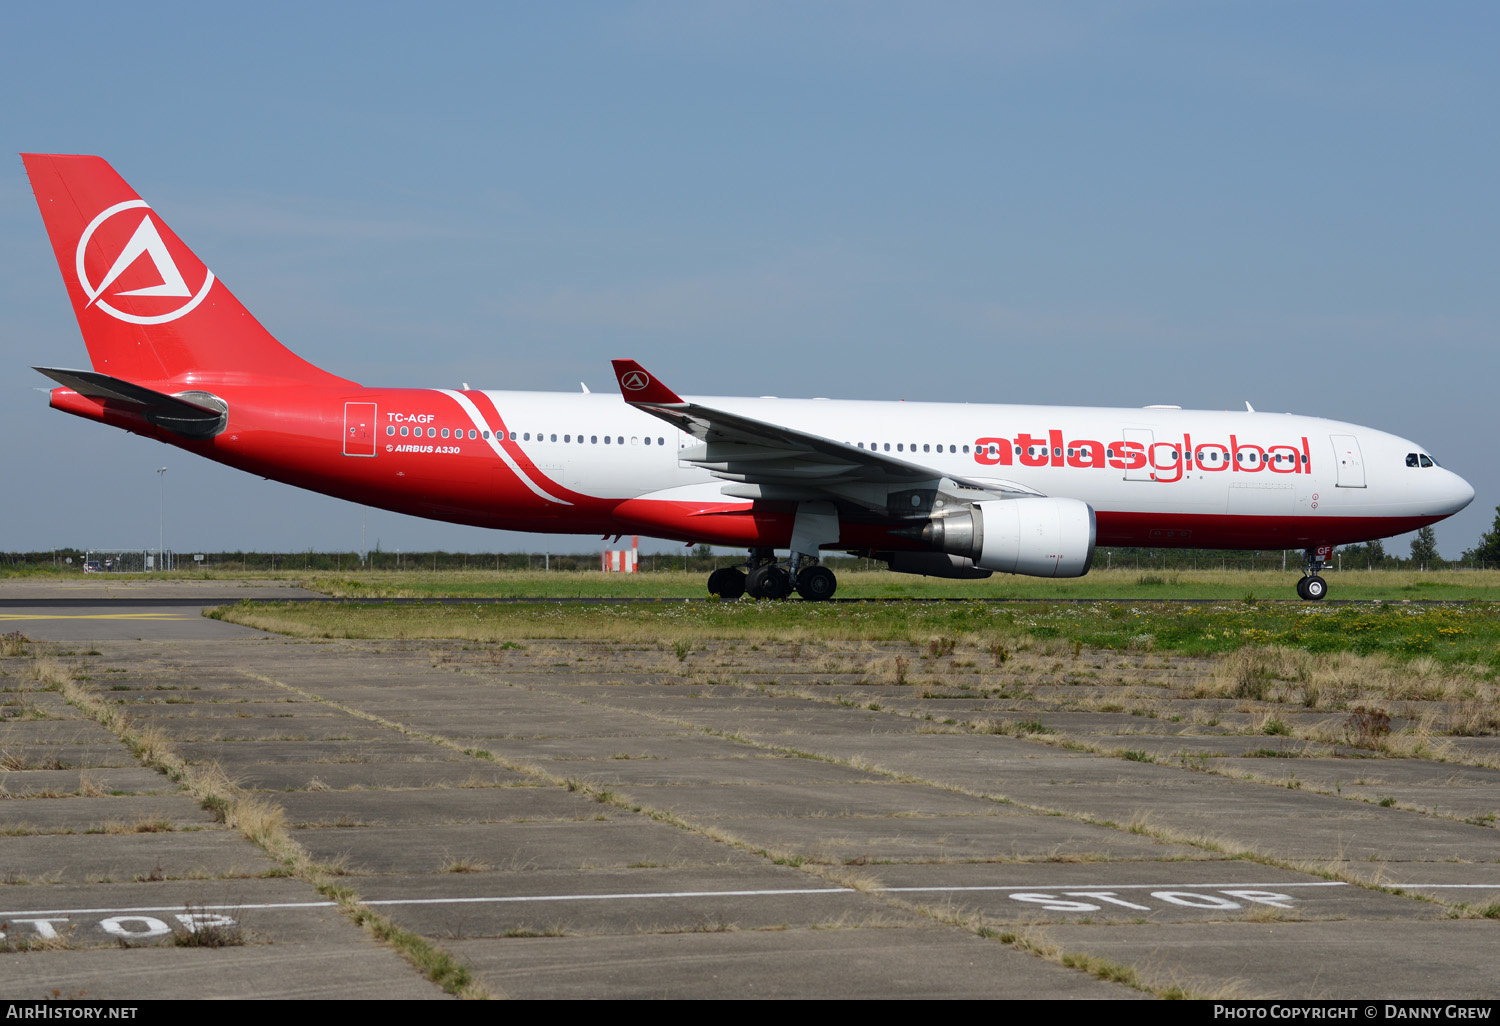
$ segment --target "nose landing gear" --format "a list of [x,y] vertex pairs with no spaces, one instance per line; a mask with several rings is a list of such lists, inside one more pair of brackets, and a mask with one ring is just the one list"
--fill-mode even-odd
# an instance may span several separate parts
[[1327,583],[1323,578],[1315,574],[1299,579],[1296,586],[1299,597],[1305,600],[1314,601],[1323,599],[1327,592]]
[[1318,601],[1326,597],[1328,590],[1327,582],[1319,574],[1325,567],[1328,559],[1331,555],[1332,546],[1320,546],[1319,548],[1304,550],[1302,563],[1303,577],[1297,582],[1296,589],[1299,597],[1307,601]]

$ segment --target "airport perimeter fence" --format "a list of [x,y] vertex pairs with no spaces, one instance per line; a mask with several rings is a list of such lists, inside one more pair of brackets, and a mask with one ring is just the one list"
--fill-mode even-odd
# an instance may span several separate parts
[[[267,572],[328,571],[355,573],[362,571],[411,572],[599,571],[599,553],[455,553],[443,551],[403,552],[372,551],[362,560],[359,552],[253,552],[241,551],[162,553],[153,548],[98,548],[0,553],[0,572],[153,573],[164,569],[190,573],[194,571]],[[1094,570],[1130,570],[1144,573],[1198,570],[1269,570],[1295,572],[1300,568],[1300,553],[1295,550],[1251,552],[1114,548],[1097,550],[1093,566]],[[641,553],[639,572],[676,571],[703,573],[744,562],[740,553],[688,551],[681,553]],[[1346,559],[1337,551],[1328,571],[1500,569],[1500,563],[1469,560],[1416,563],[1409,559],[1370,560],[1360,551]],[[883,561],[831,554],[822,560],[830,568],[847,572],[885,569]]]
[[132,548],[104,547],[79,549],[65,548],[44,552],[16,552],[0,553],[0,567],[12,571],[41,570],[71,570],[84,573],[134,573],[183,570],[174,551],[151,548]]

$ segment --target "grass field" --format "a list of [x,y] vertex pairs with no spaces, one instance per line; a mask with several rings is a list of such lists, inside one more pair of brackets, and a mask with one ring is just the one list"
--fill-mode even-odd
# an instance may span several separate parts
[[[838,598],[1129,599],[1296,599],[1296,572],[1250,571],[1143,571],[1133,570],[1098,570],[1076,580],[1053,580],[1003,575],[977,581],[945,580],[879,571],[840,572]],[[605,597],[699,598],[705,594],[705,574],[675,572],[623,575],[583,572],[566,573],[514,572],[496,574],[476,571],[468,573],[353,575],[321,575],[307,586],[340,597]],[[1477,599],[1500,601],[1500,571],[1356,571],[1328,575],[1331,598],[1364,600],[1437,599],[1444,600]]]
[[[254,572],[186,571],[160,575],[109,575],[89,579],[104,582],[140,579],[197,580],[278,580],[337,597],[410,598],[460,597],[511,598],[638,597],[672,599],[705,597],[706,573],[671,571],[626,575],[594,572],[488,571],[406,571],[357,572],[309,571]],[[1097,569],[1081,579],[1053,580],[1004,575],[976,581],[943,580],[879,571],[840,571],[838,598],[887,599],[903,598],[1012,599],[1124,599],[1283,600],[1299,604],[1294,588],[1298,571]],[[1326,573],[1332,599],[1395,601],[1406,599],[1500,601],[1500,570],[1415,571],[1355,570]],[[66,576],[76,579],[83,575],[71,570]]]
[[294,636],[403,639],[426,638],[501,643],[537,638],[616,640],[629,644],[720,639],[778,641],[894,641],[912,644],[964,645],[982,650],[1017,646],[1043,639],[1094,649],[1122,651],[1169,651],[1192,655],[1219,655],[1251,646],[1289,648],[1308,653],[1346,652],[1405,660],[1423,658],[1450,666],[1469,666],[1490,677],[1500,668],[1500,608],[1491,603],[1439,604],[1366,603],[1337,606],[1291,603],[1224,602],[1200,605],[1157,603],[925,603],[667,602],[593,606],[547,603],[436,605],[245,603],[220,609],[213,616]]
[[[434,664],[473,664],[477,671],[571,673],[602,663],[624,674],[649,672],[659,684],[709,688],[777,686],[791,667],[799,697],[934,718],[932,701],[962,700],[942,722],[971,730],[1053,736],[1053,742],[1093,750],[1103,742],[1086,731],[1077,735],[1043,722],[1055,712],[1110,712],[1195,725],[1191,731],[1283,736],[1321,745],[1341,745],[1387,757],[1419,758],[1496,768],[1500,760],[1482,741],[1456,747],[1443,739],[1478,738],[1500,733],[1500,608],[1488,603],[1460,605],[1360,604],[1341,607],[1228,602],[1194,606],[1156,603],[889,603],[817,604],[740,601],[596,605],[549,603],[427,605],[243,603],[213,611],[218,618],[303,638],[393,639],[400,647],[431,642]],[[1123,758],[1153,759],[1136,742]],[[986,714],[960,714],[978,700]],[[1298,754],[1266,749],[1279,759]]]

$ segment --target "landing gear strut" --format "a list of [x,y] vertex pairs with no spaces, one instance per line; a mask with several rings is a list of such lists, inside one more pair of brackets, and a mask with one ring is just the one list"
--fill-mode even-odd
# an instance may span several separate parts
[[795,589],[805,601],[826,601],[836,592],[837,582],[834,572],[805,556],[798,558],[794,555],[791,566],[778,563],[771,549],[753,549],[747,562],[748,573],[734,567],[720,568],[708,577],[708,590],[710,594],[726,600],[737,599],[744,595],[757,599],[785,599]]
[[1328,557],[1331,553],[1331,545],[1317,548],[1304,550],[1302,564],[1303,577],[1297,582],[1296,589],[1299,597],[1307,601],[1319,601],[1327,595],[1328,587],[1327,583],[1319,574],[1325,568]]

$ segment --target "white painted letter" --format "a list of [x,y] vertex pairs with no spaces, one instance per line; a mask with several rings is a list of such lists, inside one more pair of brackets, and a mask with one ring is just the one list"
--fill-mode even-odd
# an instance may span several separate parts
[[1046,909],[1054,911],[1074,911],[1078,912],[1099,911],[1101,906],[1086,903],[1062,900],[1051,894],[1037,893],[1013,893],[1009,896],[1014,900],[1039,903]]
[[1180,891],[1159,891],[1152,892],[1152,896],[1175,904],[1189,907],[1215,909],[1237,909],[1241,907],[1239,903],[1210,894]]
[[1231,897],[1281,908],[1292,908],[1293,897],[1287,895],[1268,891],[1227,889],[1220,892]]
[[[100,923],[101,928],[112,935],[126,939],[144,939],[167,935],[170,931],[169,925],[162,921],[148,916],[116,916],[104,919]],[[139,923],[145,926],[139,930],[126,929],[125,923]]]

